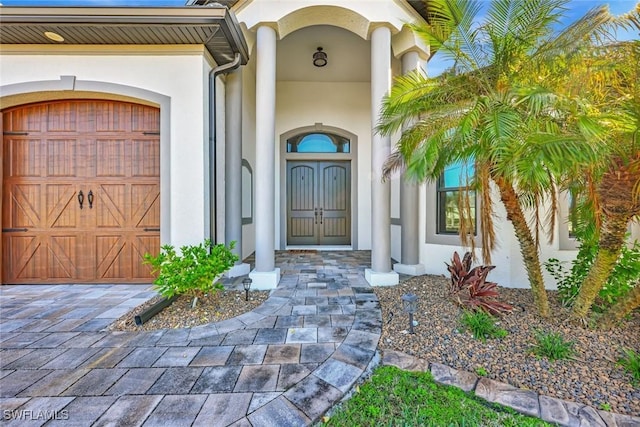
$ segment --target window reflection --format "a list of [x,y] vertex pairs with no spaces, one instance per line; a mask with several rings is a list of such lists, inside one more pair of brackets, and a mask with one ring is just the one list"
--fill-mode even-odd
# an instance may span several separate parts
[[437,233],[442,234],[456,234],[459,232],[461,216],[460,211],[461,201],[461,197],[466,197],[465,191],[468,191],[469,197],[469,206],[474,232],[475,235],[476,225],[476,199],[475,192],[468,190],[468,183],[473,179],[475,172],[475,166],[473,162],[463,163],[459,161],[447,167],[439,179],[436,187],[438,216],[437,225]]
[[287,141],[287,153],[350,153],[350,141],[347,139],[338,135],[326,133],[308,133],[289,138]]

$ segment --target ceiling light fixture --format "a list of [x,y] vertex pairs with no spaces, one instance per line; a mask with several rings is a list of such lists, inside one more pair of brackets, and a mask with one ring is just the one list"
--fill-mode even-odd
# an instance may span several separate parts
[[323,67],[327,65],[327,54],[324,52],[322,47],[318,47],[316,52],[313,55],[313,65],[317,67]]
[[54,32],[46,31],[45,33],[44,31],[45,38],[46,37],[51,40],[57,42],[64,42],[64,37],[59,34]]

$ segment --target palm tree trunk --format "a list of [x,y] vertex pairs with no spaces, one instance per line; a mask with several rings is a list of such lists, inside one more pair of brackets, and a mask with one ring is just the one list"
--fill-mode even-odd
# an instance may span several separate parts
[[581,286],[573,307],[571,318],[584,322],[594,301],[611,274],[624,244],[628,225],[631,219],[640,213],[640,203],[635,193],[635,185],[640,182],[640,171],[621,158],[613,158],[610,164],[610,170],[604,174],[596,192],[600,199],[602,222],[598,244],[598,253],[595,260]]
[[607,329],[611,327],[636,308],[640,307],[640,284],[636,284],[635,288],[632,289],[620,299],[619,299],[617,303],[610,307],[604,314],[602,318],[602,326]]
[[549,305],[539,258],[538,249],[519,202],[518,197],[512,185],[502,178],[494,178],[500,192],[501,198],[507,213],[507,218],[513,225],[518,241],[532,291],[535,303],[541,316],[547,318],[550,314]]
[[616,215],[610,214],[605,216],[600,234],[598,252],[595,260],[582,284],[573,306],[571,317],[576,320],[584,322],[598,294],[608,279],[618,259],[623,244],[625,244],[625,236],[629,219],[627,215]]

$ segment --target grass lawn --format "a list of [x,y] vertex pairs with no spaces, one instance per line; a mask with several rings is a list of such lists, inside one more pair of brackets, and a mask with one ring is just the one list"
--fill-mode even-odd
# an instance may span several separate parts
[[384,366],[376,369],[371,377],[350,399],[335,410],[325,425],[332,426],[477,426],[552,426],[538,419],[522,415],[509,408],[490,403],[454,387],[440,385],[434,382],[429,372],[407,372],[391,366]]

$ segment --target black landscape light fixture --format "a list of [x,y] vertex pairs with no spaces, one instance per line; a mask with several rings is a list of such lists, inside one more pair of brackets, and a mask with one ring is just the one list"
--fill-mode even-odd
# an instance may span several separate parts
[[409,333],[414,335],[413,322],[413,315],[417,310],[417,304],[418,298],[416,294],[408,293],[410,294],[405,294],[401,297],[403,305],[403,311],[409,314]]
[[245,301],[248,301],[248,294],[252,283],[252,279],[250,278],[246,278],[242,280],[243,286],[243,287],[245,291]]
[[326,66],[328,62],[327,59],[327,54],[324,52],[322,47],[318,47],[316,52],[313,55],[313,65],[317,67],[322,67]]

